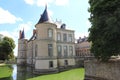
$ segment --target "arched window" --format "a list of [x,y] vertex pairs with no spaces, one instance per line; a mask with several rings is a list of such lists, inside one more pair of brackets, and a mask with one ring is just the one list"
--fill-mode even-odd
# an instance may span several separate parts
[[53,37],[53,30],[52,29],[48,29],[48,37],[51,38]]

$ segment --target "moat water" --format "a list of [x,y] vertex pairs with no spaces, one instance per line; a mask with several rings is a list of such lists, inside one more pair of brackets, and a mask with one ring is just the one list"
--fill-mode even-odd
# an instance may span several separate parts
[[9,77],[1,79],[0,80],[26,80],[30,78],[36,77],[38,75],[33,74],[33,68],[24,66],[19,66],[15,64],[11,65],[12,69],[13,67],[12,75]]

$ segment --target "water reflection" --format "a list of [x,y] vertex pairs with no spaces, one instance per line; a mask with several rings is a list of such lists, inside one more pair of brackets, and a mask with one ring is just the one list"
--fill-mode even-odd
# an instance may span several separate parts
[[12,64],[13,70],[12,76],[13,80],[17,80],[17,67],[15,64],[13,66]]
[[12,78],[7,80],[24,80],[34,77],[38,76],[34,74],[33,73],[33,68],[25,66],[19,66],[15,64],[11,66],[13,67],[13,69]]

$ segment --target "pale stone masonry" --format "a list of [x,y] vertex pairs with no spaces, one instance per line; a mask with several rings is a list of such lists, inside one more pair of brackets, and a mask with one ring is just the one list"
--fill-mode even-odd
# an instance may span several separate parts
[[75,52],[75,45],[74,30],[70,30],[66,29],[66,25],[64,24],[59,24],[60,27],[58,27],[58,23],[54,22],[51,21],[48,14],[47,10],[47,6],[41,16],[40,20],[38,22],[35,26],[35,28],[37,29],[33,30],[33,34],[30,40],[25,39],[24,30],[19,32],[21,33],[20,34],[18,42],[18,51],[17,64],[25,64],[33,66],[35,69],[36,70],[40,70],[44,72],[44,71],[49,70],[54,70],[60,68],[65,68],[75,66],[75,58],[74,60]]

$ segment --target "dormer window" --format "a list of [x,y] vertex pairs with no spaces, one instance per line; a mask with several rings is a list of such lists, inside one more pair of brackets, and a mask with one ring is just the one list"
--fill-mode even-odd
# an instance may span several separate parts
[[53,30],[52,29],[48,29],[48,37],[51,38],[53,37]]

